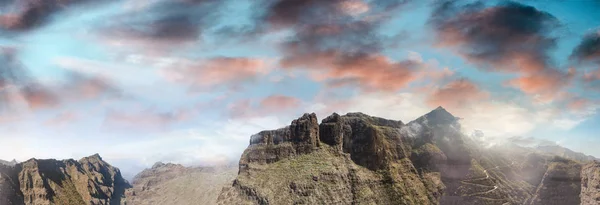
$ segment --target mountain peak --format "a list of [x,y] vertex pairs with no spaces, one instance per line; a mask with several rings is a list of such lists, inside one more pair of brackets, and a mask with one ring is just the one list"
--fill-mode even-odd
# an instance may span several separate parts
[[458,118],[453,115],[444,108],[442,106],[438,106],[437,108],[433,110],[421,117],[416,120],[417,122],[426,123],[432,125],[449,124],[453,124],[457,122]]
[[88,157],[88,158],[92,158],[100,160],[102,160],[102,157],[97,153],[93,155]]

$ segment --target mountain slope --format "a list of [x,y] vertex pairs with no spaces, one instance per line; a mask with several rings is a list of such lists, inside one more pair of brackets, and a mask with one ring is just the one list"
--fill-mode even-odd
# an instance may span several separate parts
[[44,160],[33,159],[17,164],[14,167],[0,166],[0,196],[7,196],[2,198],[2,204],[50,205],[54,204],[67,205],[71,205],[92,204],[97,205],[120,204],[126,189],[130,187],[127,181],[122,178],[120,171],[116,168],[103,161],[101,157],[97,154],[92,156],[83,158],[78,161],[70,159],[61,161],[52,159]]
[[166,164],[158,162],[152,168],[146,169],[137,175],[133,181],[133,188],[127,191],[127,204],[140,205],[168,204],[173,205],[203,204],[207,205],[216,204],[217,197],[223,186],[230,183],[234,179],[237,172],[237,167],[223,167],[197,168],[185,167],[181,165],[168,163]]

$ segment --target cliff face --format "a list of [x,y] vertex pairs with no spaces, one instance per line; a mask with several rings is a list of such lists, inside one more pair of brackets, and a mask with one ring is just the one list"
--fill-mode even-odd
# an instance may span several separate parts
[[68,205],[77,205],[86,204],[99,205],[120,204],[125,190],[131,186],[123,179],[119,170],[103,161],[99,155],[94,155],[77,161],[70,159],[61,161],[52,159],[46,160],[33,159],[17,164],[13,167],[0,169],[0,175],[3,177],[0,180],[0,195],[9,197],[5,198],[12,203],[6,204],[47,205],[55,204]]
[[205,204],[207,205],[216,204],[217,197],[222,188],[233,180],[237,172],[237,167],[223,167],[197,168],[185,167],[181,165],[168,163],[166,164],[158,162],[152,168],[146,169],[137,175],[133,181],[133,188],[127,191],[127,204],[138,205],[146,205],[165,204],[176,205]]
[[600,162],[596,161],[585,165],[582,169],[581,174],[582,179],[581,188],[581,205],[593,205],[600,204]]
[[532,149],[523,148],[513,152],[483,148],[475,141],[461,133],[459,120],[441,107],[409,123],[369,116],[361,113],[335,114],[327,117],[319,124],[314,114],[306,114],[292,122],[290,126],[275,130],[263,131],[251,137],[250,144],[239,160],[239,173],[233,183],[223,189],[218,198],[218,204],[445,204],[579,204],[581,164],[576,161],[540,153]]
[[541,180],[535,192],[529,201],[531,205],[551,205],[574,204],[580,204],[581,179],[580,175],[581,169],[581,164],[571,160],[559,157],[553,157],[548,164],[546,171]]
[[[334,114],[326,118],[319,125],[314,114],[307,114],[292,122],[291,126],[273,131],[264,131],[252,136],[250,144],[240,159],[240,171],[237,178],[230,187],[224,188],[218,200],[219,204],[368,204],[437,204],[444,188],[439,173],[435,169],[418,171],[411,160],[413,149],[419,154],[430,155],[432,160],[438,159],[438,154],[425,148],[414,147],[414,138],[401,134],[404,125],[402,122],[373,117],[359,113],[350,113],[343,116]],[[429,164],[426,159],[423,165]]]

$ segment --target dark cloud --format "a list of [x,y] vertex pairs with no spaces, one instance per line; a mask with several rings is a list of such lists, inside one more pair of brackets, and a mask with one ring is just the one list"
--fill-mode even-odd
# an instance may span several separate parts
[[571,60],[575,60],[581,62],[586,62],[591,63],[600,64],[600,30],[595,31],[585,35],[580,43],[575,48],[570,56]]
[[153,48],[158,50],[168,48],[178,47],[182,44],[197,42],[201,40],[203,32],[214,26],[219,14],[218,10],[224,1],[212,0],[162,0],[143,7],[139,9],[134,9],[115,17],[99,26],[99,32],[105,41],[114,41],[127,47],[132,46],[139,48]]
[[264,0],[260,4],[264,9],[260,10],[255,27],[262,32],[270,32],[284,30],[292,30],[294,35],[279,45],[283,55],[281,62],[281,66],[287,69],[306,69],[322,74],[321,79],[337,85],[341,82],[355,84],[365,89],[375,89],[392,91],[402,88],[414,79],[413,70],[417,66],[411,61],[395,61],[382,54],[384,43],[389,37],[380,35],[378,31],[381,26],[389,20],[391,14],[407,3],[407,1],[379,0],[370,1],[350,0],[333,0],[329,1],[309,0]]
[[71,7],[77,5],[92,3],[104,3],[112,0],[15,0],[4,0],[0,2],[0,6],[8,8],[8,11],[0,15],[0,27],[9,31],[25,31],[37,28],[37,27],[42,26],[48,23],[53,15]]
[[542,95],[549,98],[560,89],[566,85],[566,81],[571,80],[572,72],[567,73],[556,69],[549,53],[556,47],[557,37],[555,37],[556,29],[561,27],[559,20],[549,13],[539,10],[534,7],[514,2],[506,2],[489,7],[480,2],[463,5],[458,5],[450,0],[438,3],[429,21],[436,31],[439,46],[452,48],[456,49],[457,53],[484,70],[514,73],[522,75],[517,79],[513,80],[509,84],[516,87],[529,94]]
[[593,66],[590,68],[586,68],[586,71],[584,72],[583,79],[586,84],[586,88],[593,90],[598,91],[600,87],[600,30],[594,30],[583,37],[581,42],[575,47],[570,56],[570,60],[581,66]]
[[[550,62],[548,52],[556,46],[556,38],[552,36],[553,30],[560,26],[558,19],[546,12],[538,10],[534,7],[512,2],[505,3],[491,7],[484,7],[482,3],[469,4],[461,7],[451,2],[444,2],[434,11],[430,21],[438,32],[438,39],[442,46],[459,46],[459,52],[472,62],[484,64],[490,63],[494,66],[481,66],[487,69],[500,69],[508,71],[522,70],[539,71],[549,66]],[[515,60],[519,65],[511,65]]]

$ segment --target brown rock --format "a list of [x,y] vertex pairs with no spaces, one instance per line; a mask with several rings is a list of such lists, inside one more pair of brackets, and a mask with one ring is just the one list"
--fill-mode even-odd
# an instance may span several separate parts
[[580,194],[581,201],[581,205],[595,205],[600,204],[600,162],[597,161],[586,164],[582,169],[581,174],[582,181],[581,184],[581,196]]

